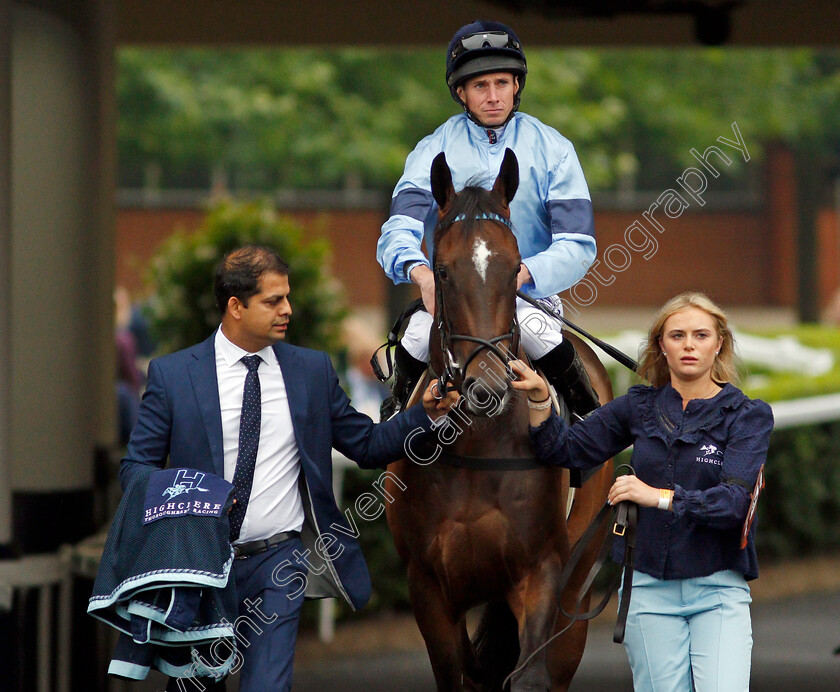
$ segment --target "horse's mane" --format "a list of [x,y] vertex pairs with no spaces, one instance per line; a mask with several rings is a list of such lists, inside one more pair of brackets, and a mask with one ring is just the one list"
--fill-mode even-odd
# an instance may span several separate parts
[[474,232],[476,226],[479,222],[478,218],[484,214],[506,216],[508,212],[497,198],[488,190],[480,186],[475,179],[470,179],[461,192],[457,194],[450,209],[439,221],[435,229],[433,237],[433,242],[436,247],[441,237],[453,227],[456,218],[463,216],[459,221],[458,228],[464,237],[470,237]]

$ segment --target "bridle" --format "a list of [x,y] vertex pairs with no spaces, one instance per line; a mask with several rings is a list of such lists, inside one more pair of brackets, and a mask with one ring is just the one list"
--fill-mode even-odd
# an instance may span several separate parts
[[[457,380],[463,381],[463,376],[471,362],[483,351],[487,350],[494,354],[505,367],[506,376],[511,380],[516,378],[509,364],[515,357],[519,347],[520,335],[520,327],[514,310],[509,332],[487,339],[470,335],[452,333],[451,324],[448,318],[443,290],[442,269],[435,264],[435,312],[436,324],[440,338],[443,368],[439,375],[430,367],[431,374],[439,380],[435,397],[440,399],[448,392],[458,390],[452,383]],[[452,344],[457,341],[466,341],[478,344],[468,357],[463,365],[457,364],[452,352]],[[481,213],[472,218],[477,221],[488,220],[502,224],[512,231],[512,225],[509,219],[494,213]],[[447,224],[447,228],[466,219],[465,215],[461,214],[456,216]],[[506,349],[498,344],[505,340],[509,340],[510,347]]]

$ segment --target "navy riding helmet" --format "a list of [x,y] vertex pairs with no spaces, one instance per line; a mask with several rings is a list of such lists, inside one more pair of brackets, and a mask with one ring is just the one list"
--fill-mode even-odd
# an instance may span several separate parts
[[469,78],[493,72],[510,72],[517,76],[519,81],[519,89],[515,98],[513,112],[518,109],[521,94],[524,89],[527,67],[525,56],[518,38],[512,29],[501,23],[481,20],[477,20],[460,28],[455,34],[449,44],[446,61],[446,80],[453,98],[459,105],[463,105],[457,94],[457,87]]

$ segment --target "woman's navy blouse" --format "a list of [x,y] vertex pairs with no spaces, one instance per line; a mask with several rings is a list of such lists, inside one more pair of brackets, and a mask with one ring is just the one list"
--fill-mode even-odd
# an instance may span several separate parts
[[[752,580],[758,576],[755,542],[756,523],[752,525],[745,550],[740,549],[740,537],[759,470],[766,459],[773,419],[770,407],[763,401],[750,399],[729,383],[713,398],[691,400],[683,411],[681,395],[668,384],[661,387],[635,386],[620,397],[595,410],[589,418],[570,427],[555,414],[530,433],[538,459],[568,468],[587,468],[596,466],[633,444],[631,464],[639,478],[652,487],[674,489],[673,512],[640,506],[636,543],[635,568],[658,579],[679,579],[706,576],[721,570],[732,569]],[[617,539],[612,558],[620,562],[623,552],[623,541]]]

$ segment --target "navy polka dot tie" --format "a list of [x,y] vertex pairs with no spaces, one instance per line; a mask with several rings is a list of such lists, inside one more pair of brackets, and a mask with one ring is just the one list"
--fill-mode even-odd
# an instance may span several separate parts
[[236,465],[233,479],[234,495],[237,501],[229,515],[231,538],[234,542],[239,536],[250,497],[259,443],[261,416],[261,392],[258,369],[262,359],[258,356],[246,356],[241,359],[248,369],[245,381],[241,413],[238,452]]

